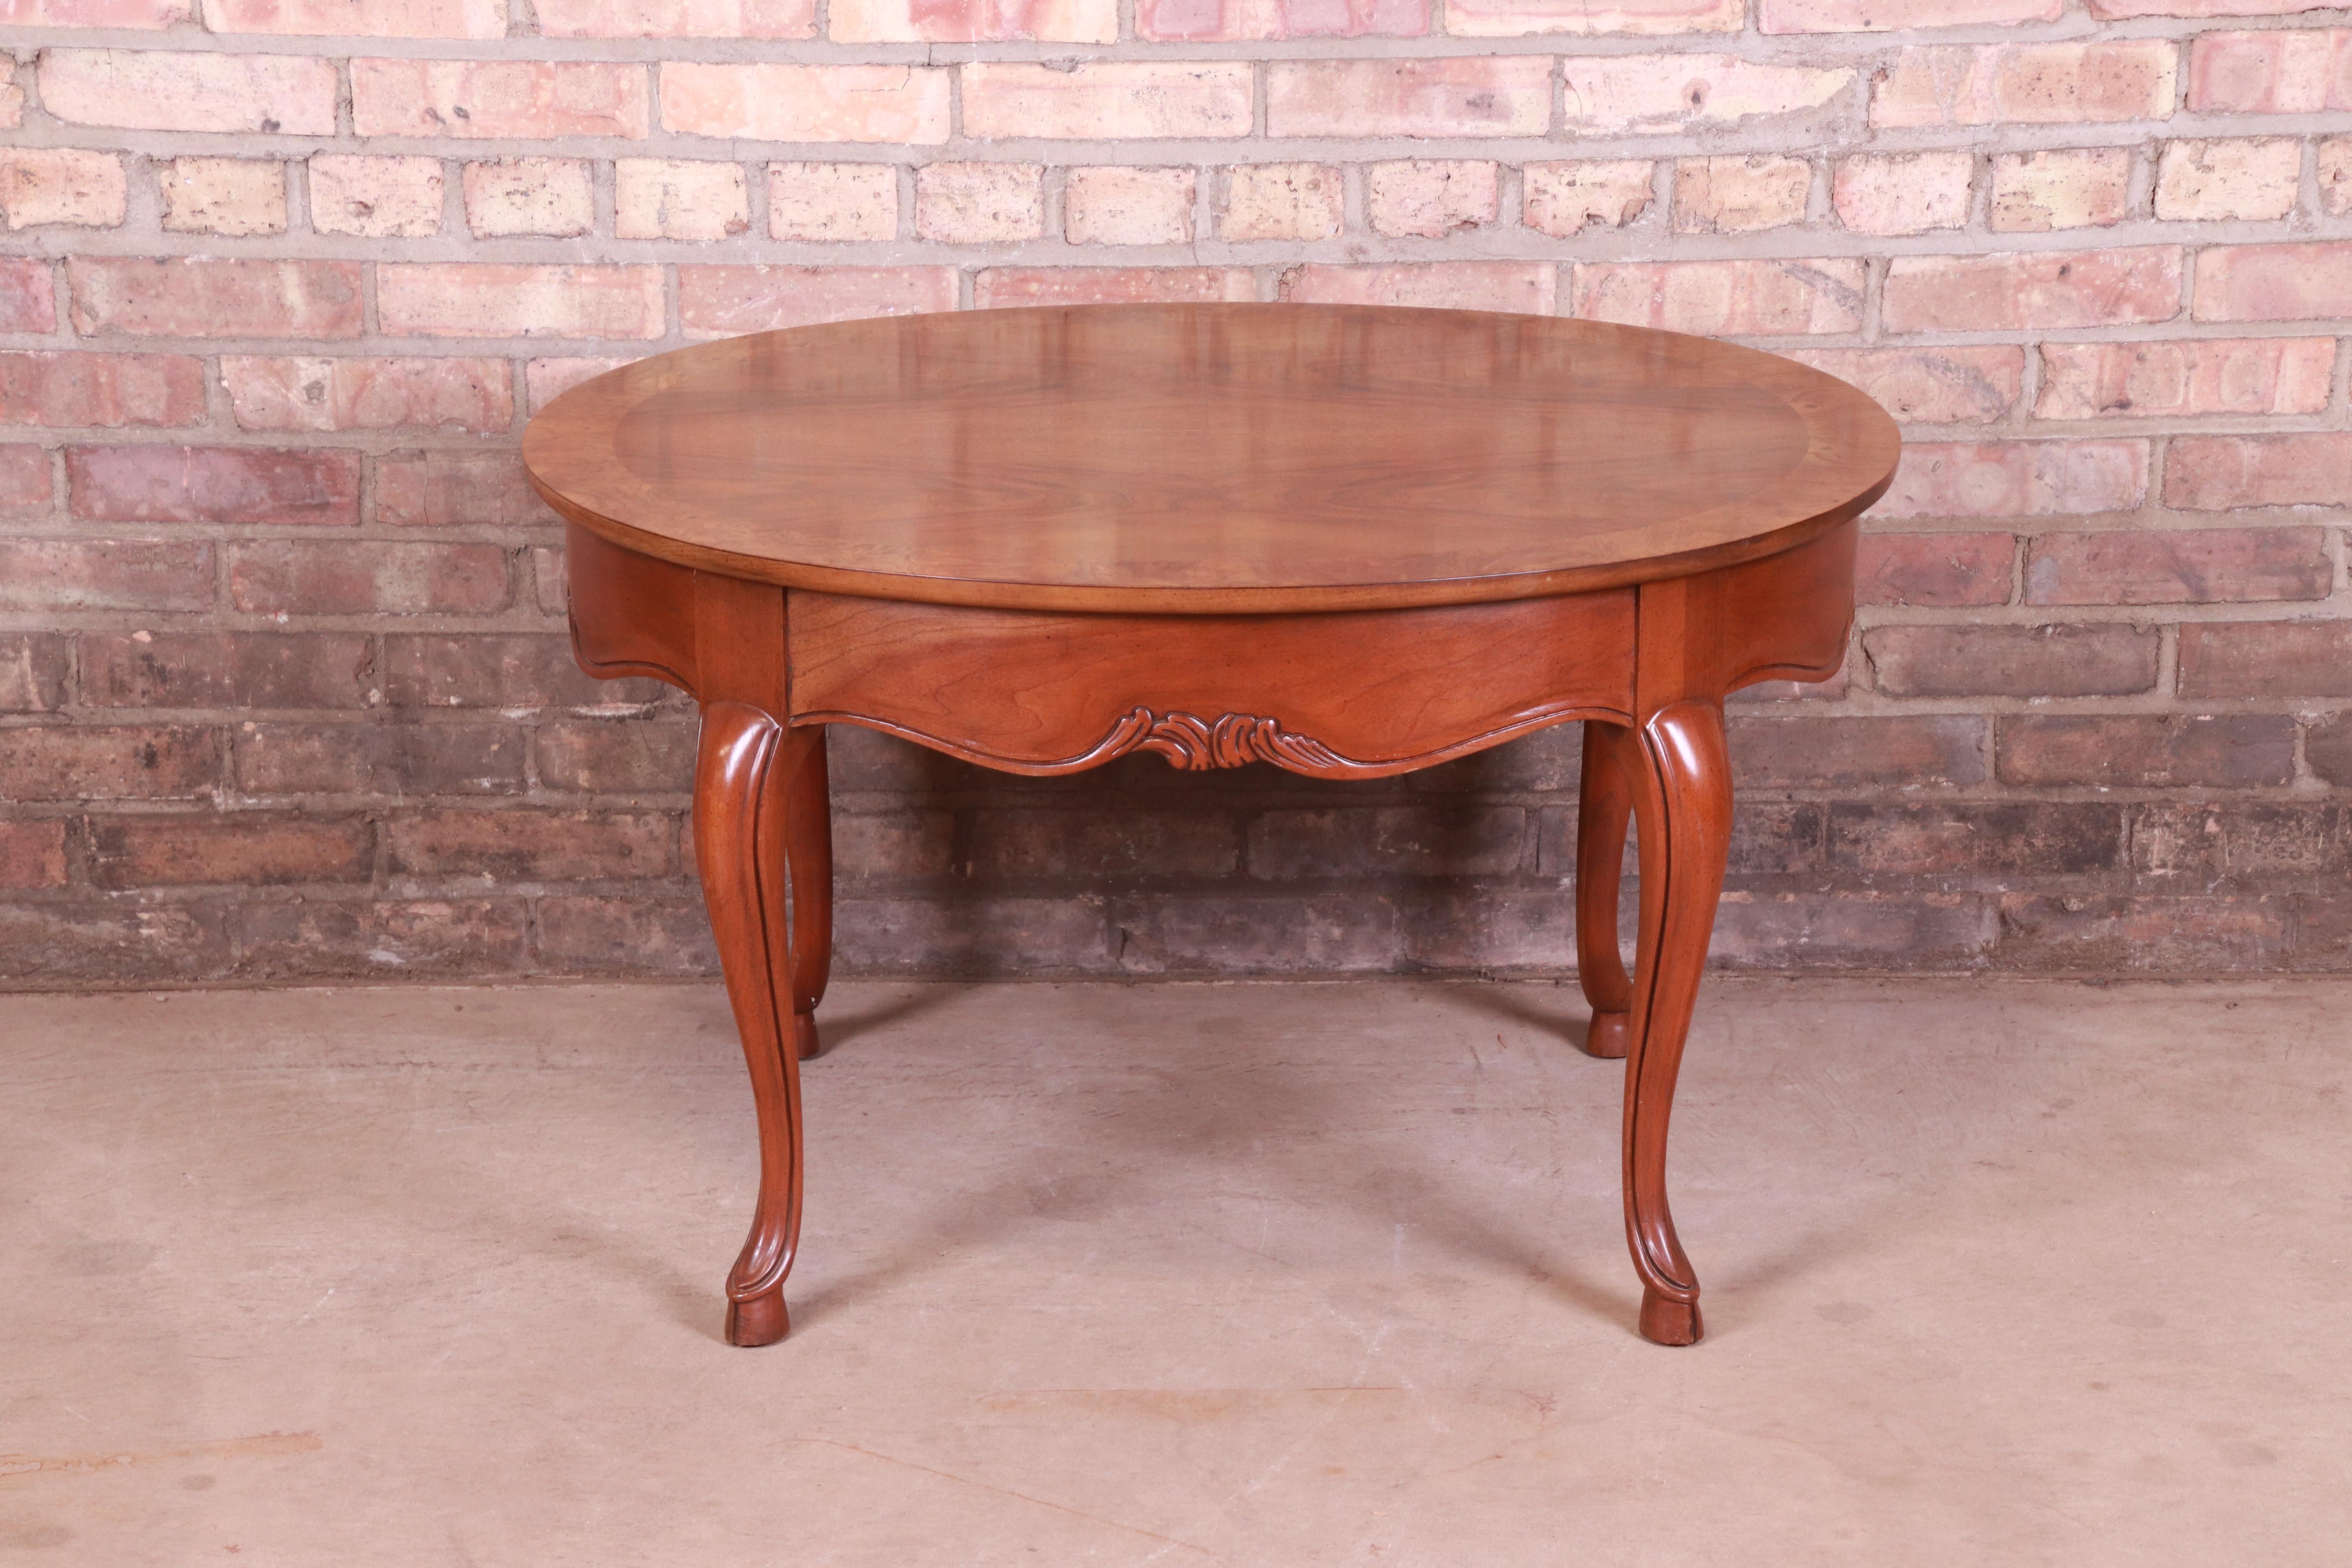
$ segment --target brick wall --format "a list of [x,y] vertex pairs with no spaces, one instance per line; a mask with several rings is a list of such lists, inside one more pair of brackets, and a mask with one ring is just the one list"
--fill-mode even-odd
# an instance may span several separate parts
[[[562,638],[560,537],[520,483],[512,451],[530,411],[578,378],[626,358],[722,334],[878,312],[1140,298],[1385,301],[1559,312],[1726,335],[1793,354],[1865,387],[1906,422],[1909,457],[1864,545],[1863,617],[1843,677],[1736,709],[1742,824],[1717,949],[1747,966],[2029,970],[2352,968],[2352,642],[2343,556],[2352,466],[2343,338],[2352,310],[2352,16],[2285,0],[0,0],[0,979],[26,983],[373,973],[677,973],[710,963],[683,832],[693,714],[661,688],[580,678]],[[895,972],[1566,969],[1572,730],[1387,785],[1322,786],[1265,772],[1179,776],[1150,758],[1048,784],[992,777],[861,732],[836,741],[844,963]]]

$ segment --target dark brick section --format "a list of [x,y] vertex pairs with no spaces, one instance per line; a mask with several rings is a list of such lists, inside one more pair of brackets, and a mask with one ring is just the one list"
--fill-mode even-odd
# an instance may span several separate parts
[[413,715],[395,715],[391,721],[337,723],[265,722],[238,725],[233,732],[234,768],[238,788],[252,795],[358,795],[391,797],[518,794],[526,788],[527,736],[511,724],[421,721]]
[[233,912],[239,976],[258,980],[460,975],[517,972],[529,967],[529,908],[520,898],[497,900],[245,902]]
[[140,633],[84,635],[82,642],[82,700],[93,707],[157,709],[354,709],[368,706],[378,689],[374,638],[361,635],[333,633]]
[[1980,803],[1938,802],[1893,805],[1840,804],[1829,809],[1827,861],[1832,868],[1873,878],[1914,877],[1991,879],[2003,883],[2019,878],[2084,877],[2116,870],[2122,862],[2123,811],[2116,805],[2087,802]]
[[35,713],[54,711],[65,706],[73,658],[71,639],[59,634],[0,634],[0,713]]
[[90,879],[95,886],[110,889],[207,884],[256,887],[367,880],[373,872],[374,828],[364,818],[317,819],[299,816],[236,815],[100,817],[89,821]]
[[2183,626],[2180,636],[2180,687],[2184,695],[2199,698],[2290,697],[2294,698],[2352,698],[2352,624],[2341,621],[2212,623]]
[[2155,630],[2122,625],[1989,626],[1906,626],[1875,627],[1862,639],[1878,690],[1895,697],[2067,696],[2121,696],[2153,690],[2158,679],[2160,637]]
[[2290,716],[2265,714],[2226,714],[2210,716],[2020,716],[2002,720],[2000,730],[2000,778],[2012,784],[2114,786],[2253,786],[2284,784],[2293,776],[2295,726]]

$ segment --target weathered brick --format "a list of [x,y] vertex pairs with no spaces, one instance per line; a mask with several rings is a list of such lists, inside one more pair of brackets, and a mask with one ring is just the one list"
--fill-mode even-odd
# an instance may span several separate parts
[[335,449],[288,450],[268,448],[146,445],[68,448],[67,468],[71,510],[76,517],[100,521],[339,525],[357,522],[360,473],[359,454]]
[[85,336],[111,332],[174,337],[246,337],[351,338],[362,331],[361,268],[358,262],[196,258],[144,258],[77,256],[67,260],[74,331]]
[[1374,230],[1385,235],[1443,237],[1462,229],[1478,227],[1494,222],[1498,213],[1498,166],[1492,162],[1473,160],[1412,160],[1372,163],[1366,174],[1366,217]]
[[[551,897],[536,900],[534,947],[540,963],[556,973],[644,975],[716,973],[719,961],[700,899],[667,899],[640,895],[615,897]],[[836,932],[850,924],[855,907],[836,911]]]
[[71,640],[66,635],[41,633],[0,633],[0,712],[51,712],[65,705],[73,656]]
[[1549,263],[1496,262],[1442,262],[1363,266],[1307,265],[1291,269],[1281,279],[1282,299],[1298,302],[1358,303],[1553,314],[1557,268]]
[[116,354],[68,352],[0,352],[0,424],[62,426],[188,426],[202,422],[206,414],[203,360],[191,356],[163,354]]
[[2285,956],[2289,931],[2283,900],[2140,895],[2065,896],[2011,893],[2000,897],[1999,962],[2005,967],[2105,973],[2147,973],[2172,975],[2214,970],[2266,970],[2280,967]]
[[[1275,137],[1398,137],[1437,138],[1541,135],[1552,119],[1549,60],[1534,56],[1272,62],[1267,68],[1266,132]],[[1245,94],[1235,129],[1223,133],[1241,134],[1249,129]]]
[[513,423],[511,363],[504,359],[313,357],[277,358],[224,355],[220,371],[238,426],[245,429],[316,431],[438,426],[480,432],[502,431]]
[[2174,103],[2179,47],[2169,39],[2147,38],[2084,42],[1905,47],[1873,80],[1868,122],[1874,127],[2105,122],[2168,117]]
[[527,400],[530,411],[534,414],[564,391],[632,361],[622,357],[596,356],[589,357],[555,357],[528,361],[525,371]]
[[699,161],[620,159],[615,163],[614,235],[620,238],[668,238],[705,241],[724,238],[749,231],[749,188],[741,165]]
[[836,0],[829,14],[828,36],[836,42],[988,42],[1028,40],[1107,44],[1118,41],[1118,26],[1117,0]]
[[557,37],[650,37],[801,39],[815,36],[815,0],[534,0],[533,7],[542,36]]
[[0,81],[0,130],[16,130],[22,126],[25,101],[25,91],[23,87],[14,80]]
[[1862,640],[1878,690],[1894,697],[2078,697],[2130,695],[2153,690],[2157,682],[2159,637],[2154,629],[2115,624],[2080,626],[1883,626],[1867,630]]
[[2106,787],[2247,786],[2286,784],[2293,774],[2294,727],[2292,718],[2271,714],[2167,715],[2009,715],[2000,720],[1998,777],[2005,784],[2032,785],[2095,785]]
[[10,978],[37,984],[59,984],[182,982],[215,978],[225,973],[231,958],[224,909],[215,904],[141,904],[134,908],[112,903],[0,907],[0,953],[5,953]]
[[949,134],[950,74],[944,69],[877,65],[725,64],[671,61],[660,66],[663,129],[676,133],[772,142],[941,144]]
[[1528,226],[1556,237],[1570,237],[1591,224],[1608,228],[1623,227],[1639,218],[1653,200],[1653,165],[1647,161],[1528,163],[1522,168],[1523,221]]
[[1858,233],[1884,236],[1906,235],[1962,226],[1967,221],[1975,159],[1965,152],[1928,152],[1862,154],[1838,162],[1832,184],[1832,204],[1843,226]]
[[497,545],[302,540],[274,540],[231,545],[227,553],[229,600],[241,612],[282,615],[488,615],[505,608],[511,598],[506,552]]
[[1988,899],[1969,895],[1929,892],[1895,896],[1864,893],[1761,893],[1735,888],[1723,897],[1710,949],[1710,963],[1727,969],[1798,970],[1974,969],[1988,962],[1997,931]]
[[2352,502],[2352,432],[2314,432],[2272,436],[2176,437],[2168,446],[2164,489],[2166,504],[2190,510],[2218,510],[2242,507],[2304,505],[2342,506]]
[[657,700],[667,689],[649,679],[598,681],[579,669],[564,634],[390,635],[383,638],[383,691],[385,700],[396,708],[425,707],[441,708],[625,707]]
[[10,0],[4,16],[7,25],[32,27],[102,27],[111,29],[163,29],[195,18],[198,0]]
[[1533,824],[1524,808],[1503,805],[1477,806],[1433,802],[1405,806],[1284,809],[1265,812],[1249,824],[1246,855],[1249,876],[1267,880],[1394,879],[1400,877],[1500,876],[1515,872],[1533,860]]
[[2352,786],[2352,713],[2340,712],[2318,718],[2306,728],[2305,744],[2305,761],[2320,780],[2338,787]]
[[1744,260],[1576,265],[1570,313],[1579,317],[1706,335],[1800,334],[1858,331],[1862,325],[1866,278],[1864,263],[1851,258],[1809,260]]
[[366,795],[385,796],[520,794],[525,787],[526,731],[509,723],[317,723],[251,721],[238,725],[232,734],[235,779],[239,790],[252,795]]
[[57,819],[39,820],[0,820],[0,889],[14,890],[47,889],[66,885],[65,824]]
[[2158,246],[2095,251],[2014,253],[1975,256],[1896,257],[1889,262],[1882,300],[1882,322],[1888,331],[2030,330],[2167,321],[2180,314],[2181,256],[2175,247]]
[[384,827],[386,863],[394,875],[497,883],[566,881],[671,876],[678,870],[679,820],[670,813],[644,811],[572,811],[443,807],[393,816]]
[[1924,607],[1959,607],[2006,604],[2011,595],[2016,537],[2006,532],[1962,533],[1868,533],[1859,541],[1857,566],[1857,603],[1871,605],[1894,605]]
[[2011,344],[1892,349],[1784,351],[1785,356],[1823,371],[1862,389],[1901,421],[1918,424],[1986,423],[2004,418],[2016,404],[2021,390],[2024,352]]
[[46,225],[104,227],[121,226],[126,216],[127,182],[121,160],[110,154],[77,149],[0,148],[0,227],[14,230]]
[[643,139],[650,132],[646,68],[635,64],[567,61],[355,58],[351,61],[352,124],[358,136],[515,141],[590,136]]
[[[979,952],[960,955],[977,973],[1020,973],[1024,949],[1052,941],[1055,955],[1043,962],[1088,971],[1092,955],[1085,942],[1090,934],[1104,952],[1113,972],[1139,974],[1390,972],[1402,966],[1406,952],[1404,926],[1394,899],[1360,893],[1212,895],[1181,900],[1139,898],[1115,900],[1089,931],[1084,910],[1042,910]],[[931,919],[933,942],[951,930]],[[1006,910],[1003,917],[1017,918],[1026,910]],[[991,909],[1012,900],[990,900]]]
[[308,160],[307,171],[311,226],[320,232],[377,237],[420,237],[439,233],[444,211],[445,175],[441,160],[420,156],[339,155],[320,153]]
[[288,227],[285,164],[278,161],[237,158],[181,158],[163,166],[158,180],[164,205],[161,226],[167,231],[246,236],[283,234]]
[[208,31],[222,34],[254,33],[285,35],[499,39],[507,36],[507,14],[503,0],[205,0],[205,19]]
[[1904,448],[1894,484],[1874,511],[1885,518],[2072,515],[2132,510],[2146,499],[2148,443],[2134,439],[2053,442],[1912,443]]
[[390,335],[499,338],[544,336],[579,338],[651,339],[666,331],[663,269],[653,266],[384,263],[376,268],[379,329]]
[[51,265],[44,259],[30,258],[0,258],[0,331],[49,334],[57,330],[57,311]]
[[2182,695],[2192,698],[2352,698],[2352,623],[2337,620],[2205,623],[2184,626],[2180,633],[2179,683]]
[[375,460],[374,521],[390,525],[438,527],[549,523],[557,520],[532,490],[515,450],[472,451],[440,448],[389,454]]
[[983,269],[974,279],[974,303],[977,308],[1102,303],[1211,301],[1247,301],[1256,299],[1255,279],[1245,268],[998,268]]
[[194,611],[210,608],[214,602],[212,545],[198,542],[72,538],[0,538],[0,609],[30,611],[99,610]]
[[10,518],[26,516],[47,510],[52,500],[51,455],[44,448],[22,443],[0,443],[0,517]]
[[2124,835],[2120,810],[2103,803],[2031,802],[1990,804],[1952,802],[1880,804],[1840,802],[1828,813],[1827,854],[1831,867],[1872,876],[1981,874],[2041,877],[2076,876],[2113,869],[2122,862]]
[[312,979],[367,975],[428,976],[517,973],[528,966],[528,911],[523,900],[373,900],[358,903],[308,898],[281,901],[239,901],[232,914],[239,977],[250,979]]
[[1759,29],[1766,34],[1834,33],[2056,21],[2063,13],[2063,0],[1760,0]]
[[845,884],[871,886],[930,882],[934,887],[949,886],[947,879],[956,870],[957,816],[948,810],[903,808],[877,811],[836,811],[833,818],[836,875]]
[[373,864],[373,826],[360,818],[320,818],[257,812],[151,816],[98,816],[88,819],[89,874],[92,885],[103,889],[220,884],[251,887],[367,880]]
[[2319,142],[2316,151],[2317,178],[2323,209],[2330,216],[2341,216],[2352,212],[2352,137],[2335,137]]
[[1734,716],[1728,725],[1736,784],[1748,787],[1848,789],[1862,786],[1885,786],[1901,790],[1979,784],[1986,779],[1985,721],[1978,716],[1955,714],[1876,717],[1781,716]]
[[1007,243],[1036,238],[1043,235],[1043,167],[1033,163],[935,163],[917,170],[915,217],[919,237],[947,243],[970,244]]
[[542,725],[532,737],[538,776],[546,788],[583,792],[618,793],[682,793],[692,788],[698,733],[694,725],[604,721],[584,721]]
[[2040,346],[2043,374],[2034,413],[2046,419],[2229,414],[2272,415],[2319,413],[2327,405],[2336,345],[2332,338],[2268,338],[2108,343],[2045,343]]
[[1311,163],[1260,163],[1240,165],[1225,170],[1223,198],[1217,220],[1219,237],[1234,241],[1263,240],[1314,241],[1337,235],[1342,221],[1343,174],[1339,168]]
[[2035,605],[2219,603],[2316,599],[2326,595],[2332,576],[2324,535],[2315,528],[2253,528],[2188,531],[2147,530],[2049,533],[2038,536],[2029,544],[2025,571],[2025,602]]
[[956,275],[946,267],[856,268],[803,268],[760,266],[680,266],[678,273],[680,322],[689,336],[713,337],[868,317],[950,310],[956,308]]
[[897,167],[888,163],[772,163],[767,166],[771,237],[779,239],[827,242],[893,239],[898,233],[898,196]]
[[2215,803],[2144,802],[2126,808],[2131,868],[2137,876],[2158,883],[2170,879],[2191,882],[2205,889],[2326,878],[2339,881],[2352,868],[2352,840],[2347,840],[2345,808],[2338,804],[2247,801]]
[[89,706],[152,709],[353,709],[371,705],[377,696],[374,650],[369,637],[353,633],[142,632],[125,635],[85,633],[82,644],[82,700]]
[[2113,226],[2131,216],[2130,189],[2133,154],[2129,148],[2103,147],[2005,153],[1993,157],[1989,226],[1996,232],[2045,232],[2079,227]]
[[2352,110],[2352,28],[2210,33],[2194,39],[2189,54],[2188,107],[2193,111],[2211,113],[2314,113]]
[[142,51],[97,48],[48,48],[39,55],[37,74],[43,109],[67,123],[140,130],[206,132],[251,132],[302,136],[331,136],[336,131],[337,69],[331,59],[293,55],[204,52],[196,50]]
[[588,233],[594,222],[588,163],[575,159],[520,158],[466,163],[461,179],[469,230],[478,238],[525,236],[574,237]]
[[1771,153],[1681,160],[1676,163],[1673,216],[1675,228],[1685,233],[1739,233],[1783,226],[1803,221],[1811,181],[1811,166],[1801,159]]
[[2288,138],[2169,142],[2164,146],[2154,198],[2156,216],[2168,220],[2273,220],[2287,216],[2294,208],[2301,165],[2301,144]]
[[0,748],[0,801],[149,800],[191,798],[209,795],[219,780],[219,748],[213,731],[201,727],[81,724],[10,730],[8,745]]
[[1071,244],[1132,245],[1189,244],[1194,237],[1195,173],[1190,168],[1134,168],[1107,165],[1071,169],[1066,175],[1064,194],[1065,237]]
[[1049,810],[984,810],[974,813],[957,875],[1003,883],[1081,880],[1093,887],[1108,882],[1231,878],[1243,865],[1243,830],[1234,815],[1213,811],[1118,806],[1089,809],[1066,806]]
[[1135,14],[1136,37],[1151,41],[1286,39],[1306,37],[1422,36],[1429,30],[1430,0],[1137,0]]
[[2341,316],[2346,298],[2352,298],[2352,242],[2208,247],[2200,252],[2195,264],[2193,318],[2205,322],[2281,321]]
[[978,140],[1017,138],[1077,139],[1221,138],[1246,135],[1252,126],[1252,68],[1243,61],[1093,61],[1067,67],[1002,61],[970,63],[961,68],[963,133]]

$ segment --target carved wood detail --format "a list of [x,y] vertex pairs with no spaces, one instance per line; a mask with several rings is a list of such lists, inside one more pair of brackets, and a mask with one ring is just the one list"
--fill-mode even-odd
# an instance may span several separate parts
[[1105,761],[1138,750],[1158,752],[1174,767],[1184,771],[1205,771],[1267,761],[1302,773],[1372,765],[1345,757],[1311,738],[1285,731],[1276,719],[1227,712],[1208,722],[1190,712],[1158,713],[1147,706],[1139,706],[1120,719],[1094,753]]

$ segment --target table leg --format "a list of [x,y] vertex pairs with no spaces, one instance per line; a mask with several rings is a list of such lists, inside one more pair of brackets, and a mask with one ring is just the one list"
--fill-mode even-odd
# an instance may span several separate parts
[[825,728],[818,726],[794,731],[785,764],[790,769],[785,786],[787,877],[790,893],[790,963],[793,1040],[800,1059],[814,1058],[822,1048],[813,1015],[826,988],[832,951],[833,876]]
[[1638,1326],[1645,1338],[1669,1346],[1696,1342],[1703,1331],[1696,1276],[1676,1237],[1664,1184],[1667,1132],[1677,1072],[1706,959],[1726,867],[1731,819],[1731,789],[1720,702],[1688,698],[1669,704],[1651,717],[1639,733],[1633,790],[1640,869],[1640,921],[1631,1021],[1622,1152],[1628,1241],[1645,1290]]
[[1618,909],[1623,850],[1635,793],[1635,771],[1644,766],[1639,755],[1640,742],[1631,729],[1597,721],[1585,721],[1578,811],[1575,881],[1575,929],[1580,984],[1593,1013],[1582,1048],[1595,1058],[1622,1058],[1628,1053],[1633,989],[1618,945]]
[[726,1338],[737,1346],[772,1343],[790,1329],[782,1289],[798,1240],[802,1192],[803,1140],[798,1052],[786,1044],[800,1039],[796,956],[786,934],[788,860],[794,832],[795,784],[814,752],[822,768],[822,732],[788,730],[761,708],[736,700],[706,703],[698,755],[693,824],[698,864],[753,1089],[760,1137],[761,1179],[751,1232],[727,1281]]

